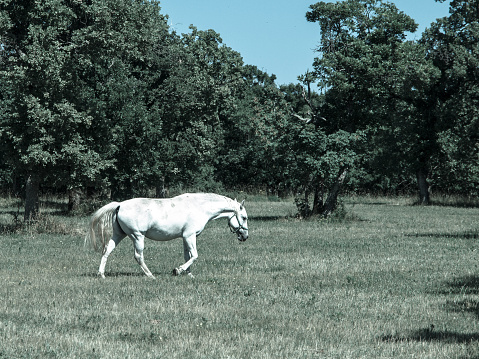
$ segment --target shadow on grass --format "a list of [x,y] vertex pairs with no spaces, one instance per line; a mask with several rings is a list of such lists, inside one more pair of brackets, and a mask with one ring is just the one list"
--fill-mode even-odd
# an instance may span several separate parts
[[363,201],[365,202],[357,201],[353,201],[345,203],[349,205],[353,205],[358,204],[364,205],[379,206],[396,206],[396,205],[389,203],[385,201],[386,202],[371,202]]
[[[151,279],[145,275],[141,270],[137,272],[127,272],[123,271],[111,272],[105,272],[106,279],[111,278],[125,278],[142,277],[146,280]],[[172,270],[157,272],[151,271],[155,278],[166,277],[170,277],[174,278],[175,277],[172,273]],[[81,277],[103,279],[95,272],[91,272],[87,273],[80,274]],[[178,277],[188,277],[182,274],[182,275]],[[193,274],[197,274],[194,271]]]
[[479,333],[460,333],[449,331],[444,331],[434,330],[434,328],[425,328],[423,329],[415,330],[405,335],[386,335],[380,338],[384,342],[389,342],[393,343],[402,342],[414,341],[419,342],[441,342],[451,344],[468,344],[479,341]]
[[430,205],[445,207],[462,208],[479,208],[479,201],[475,198],[473,199],[461,198],[439,199],[431,201]]
[[[107,272],[106,271],[105,276],[107,278],[111,277],[111,278],[132,277],[140,277],[145,276],[143,277],[147,278],[145,274],[142,272]],[[82,277],[93,278],[97,278],[102,279],[98,274],[94,272],[89,272],[91,273],[87,273],[81,274]],[[163,273],[152,273],[156,276]]]
[[258,216],[250,215],[248,218],[249,221],[253,220],[254,221],[276,221],[278,220],[291,218],[293,217],[283,216]]
[[474,314],[478,319],[479,317],[479,302],[476,300],[469,299],[465,299],[465,300],[456,301],[456,300],[446,302],[446,309],[451,312],[460,313],[464,313],[466,312]]
[[414,237],[418,238],[422,237],[429,238],[450,238],[455,239],[453,238],[464,239],[478,239],[479,237],[479,232],[473,231],[469,231],[471,232],[467,232],[445,233],[426,232],[416,233],[410,233],[405,235],[405,236],[410,237]]
[[444,282],[428,291],[428,292],[432,294],[447,295],[455,295],[459,294],[464,295],[475,295],[479,294],[479,276],[474,275],[465,276],[454,278],[452,280]]
[[[479,300],[464,297],[464,295],[475,295],[479,294],[479,276],[472,275],[470,276],[459,277],[443,283],[437,288],[430,291],[431,294],[460,296],[461,300],[452,299],[447,301],[443,307],[447,312],[462,313],[468,313],[472,314],[479,320]],[[437,330],[431,323],[430,327],[410,331],[405,334],[385,335],[380,338],[382,342],[391,342],[391,343],[412,341],[421,342],[440,342],[450,344],[477,344],[479,341],[479,333],[461,333],[453,331],[443,330]],[[479,358],[476,354],[467,358]]]

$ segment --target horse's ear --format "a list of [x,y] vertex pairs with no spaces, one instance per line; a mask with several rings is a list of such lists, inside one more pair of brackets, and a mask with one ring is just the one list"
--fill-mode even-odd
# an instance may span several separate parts
[[240,205],[242,207],[244,207],[245,200],[243,200]]

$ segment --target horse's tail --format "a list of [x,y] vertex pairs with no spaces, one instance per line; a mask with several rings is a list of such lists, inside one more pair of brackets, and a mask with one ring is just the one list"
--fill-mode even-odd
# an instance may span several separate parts
[[[113,218],[116,212],[120,205],[120,202],[113,202],[106,205],[96,211],[92,216],[89,223],[89,227],[85,239],[85,245],[88,243],[92,245],[95,250],[99,250],[101,248],[102,252],[104,252],[107,240],[109,236],[109,230],[112,226]],[[97,243],[99,241],[101,246]]]

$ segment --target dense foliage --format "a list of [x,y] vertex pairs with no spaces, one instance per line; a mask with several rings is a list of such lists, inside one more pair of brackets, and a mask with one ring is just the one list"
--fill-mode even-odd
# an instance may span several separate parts
[[[313,72],[298,76],[298,83],[278,87],[273,76],[244,63],[239,53],[224,45],[218,32],[191,27],[189,33],[180,35],[170,29],[158,1],[132,0],[64,0],[26,1],[0,0],[0,150],[0,184],[4,190],[26,194],[26,218],[34,217],[38,209],[38,193],[42,190],[69,192],[72,209],[82,193],[101,193],[118,198],[149,195],[166,196],[169,187],[177,187],[216,191],[226,188],[262,188],[274,194],[294,194],[301,215],[319,214],[327,217],[335,208],[340,189],[395,193],[417,187],[422,203],[428,203],[430,190],[476,195],[479,182],[478,109],[478,80],[479,0],[452,0],[450,17],[439,19],[426,30],[420,41],[407,41],[406,34],[416,30],[417,24],[392,3],[379,0],[349,0],[311,5],[305,20],[318,23],[321,34]],[[311,90],[314,84],[320,88],[319,94]]]

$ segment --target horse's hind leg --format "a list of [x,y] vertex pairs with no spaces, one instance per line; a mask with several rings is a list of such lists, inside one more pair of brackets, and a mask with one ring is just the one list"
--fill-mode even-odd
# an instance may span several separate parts
[[108,258],[111,253],[115,248],[121,241],[125,236],[125,234],[121,231],[115,230],[115,225],[112,238],[109,241],[107,246],[104,251],[103,255],[101,259],[98,275],[102,277],[103,278],[105,278],[105,275],[104,275],[106,263]]
[[151,272],[146,265],[144,261],[143,250],[144,252],[144,237],[143,235],[138,233],[139,234],[134,234],[130,235],[130,237],[133,241],[135,249],[134,257],[144,272],[147,276],[154,279],[155,278]]

